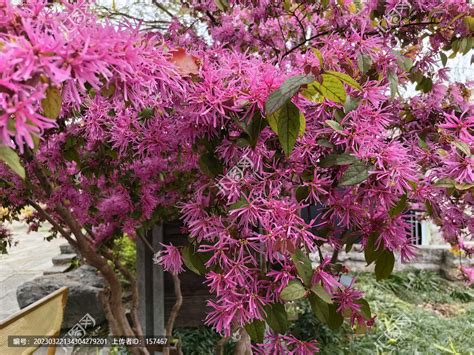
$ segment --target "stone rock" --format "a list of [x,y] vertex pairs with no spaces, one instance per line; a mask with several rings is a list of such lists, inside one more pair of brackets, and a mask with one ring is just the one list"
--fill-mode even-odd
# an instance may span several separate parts
[[452,281],[460,281],[461,279],[460,275],[460,271],[456,268],[451,267],[443,266],[440,271],[441,275],[446,279]]
[[52,262],[54,266],[63,265],[70,265],[72,261],[76,258],[76,254],[61,254],[52,258]]
[[97,325],[105,321],[105,315],[99,297],[99,292],[103,289],[104,282],[102,278],[93,267],[85,265],[70,272],[59,274],[42,276],[21,285],[17,288],[17,300],[21,309],[35,302],[62,287],[68,287],[68,297],[62,329],[68,329],[72,327],[88,312],[95,320]]
[[59,245],[61,254],[75,254],[76,252],[72,246],[70,244],[67,243]]

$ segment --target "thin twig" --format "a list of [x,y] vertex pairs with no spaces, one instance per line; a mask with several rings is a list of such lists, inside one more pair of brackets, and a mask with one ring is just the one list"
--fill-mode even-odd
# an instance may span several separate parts
[[162,5],[157,2],[159,1],[153,0],[152,3],[157,7],[164,12],[169,16],[172,18],[176,16],[173,14],[166,8]]
[[111,10],[108,8],[104,6],[100,6],[99,9],[105,12],[106,12],[108,17],[122,17],[142,23],[149,24],[155,24],[160,23],[164,24],[168,24],[171,22],[168,20],[147,20],[142,18],[136,17],[126,13],[118,11],[119,10]]
[[335,249],[333,252],[331,259],[331,263],[334,264],[338,261],[339,249]]
[[329,31],[324,31],[316,34],[303,41],[297,45],[286,52],[281,56],[280,61],[285,57],[312,40],[317,38],[331,33],[335,31],[332,30],[327,30]]
[[[339,32],[344,31],[349,27],[344,27],[346,28],[325,31],[318,33],[303,41],[294,47],[289,50],[281,56],[280,61],[285,57],[304,45],[309,42],[319,37],[332,33],[341,33]],[[420,26],[437,24],[440,22],[432,21],[425,22],[420,22],[405,24],[396,25],[389,28],[388,30],[394,30],[414,26]],[[364,36],[377,34],[380,32],[376,30],[375,31],[371,31],[364,34]]]
[[320,263],[322,263],[324,259],[321,249],[318,245],[317,248],[320,260]]
[[142,235],[140,231],[137,231],[137,234],[142,241],[151,252],[153,255],[157,253],[156,252],[153,247],[145,237],[146,236]]

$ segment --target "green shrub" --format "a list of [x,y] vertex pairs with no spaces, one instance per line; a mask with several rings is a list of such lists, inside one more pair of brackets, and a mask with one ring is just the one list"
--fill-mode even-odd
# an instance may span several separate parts
[[[373,274],[363,273],[356,275],[361,289],[365,291],[365,297],[370,303],[373,313],[377,315],[375,325],[366,335],[355,335],[350,326],[346,324],[338,331],[332,331],[313,316],[307,302],[299,302],[295,304],[297,318],[290,328],[291,333],[304,340],[317,339],[322,353],[329,355],[348,354],[352,355],[381,354],[472,354],[474,347],[474,303],[473,288],[467,288],[464,284],[449,282],[435,273],[418,270],[410,270],[392,275],[389,279],[380,282],[376,281]],[[182,339],[184,354],[214,354],[215,343],[221,338],[213,331],[204,327],[197,329],[188,328],[175,330],[175,335]],[[224,354],[232,353],[228,346]]]
[[136,272],[136,243],[132,240],[126,235],[122,236],[114,239],[112,249],[114,253],[119,259],[126,269],[134,273]]
[[[188,355],[214,355],[217,342],[221,339],[220,335],[211,329],[206,327],[200,327],[198,328],[178,328],[174,330],[173,335],[174,336],[180,339],[182,347],[183,354]],[[224,348],[224,354],[232,354],[233,352],[234,343],[228,342]]]
[[[442,278],[436,273],[418,270],[412,270],[395,274],[387,280],[376,282],[372,274],[361,274],[357,275],[359,285],[365,292],[365,296],[377,316],[375,326],[367,335],[355,335],[347,326],[332,335],[315,337],[321,342],[322,354],[380,354],[384,353],[397,354],[439,354],[446,353],[447,349],[454,349],[460,354],[469,354],[474,348],[474,307],[472,291],[463,284],[450,282]],[[308,322],[303,327],[312,327]]]

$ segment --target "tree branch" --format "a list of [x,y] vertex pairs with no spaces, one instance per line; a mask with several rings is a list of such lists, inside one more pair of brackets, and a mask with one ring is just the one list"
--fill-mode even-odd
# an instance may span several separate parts
[[176,16],[173,14],[166,8],[162,5],[156,0],[152,0],[153,5],[154,5],[164,12],[169,16],[172,18]]
[[32,200],[31,199],[27,199],[29,205],[30,205],[39,213],[41,217],[50,223],[73,247],[77,247],[77,242],[73,239],[72,238],[71,233],[68,232],[63,228],[38,204]]
[[331,33],[335,31],[331,30],[327,30],[329,31],[324,31],[316,34],[303,41],[297,45],[286,52],[281,56],[280,61],[285,57],[298,49],[307,43],[317,38]]
[[131,290],[132,294],[132,305],[130,310],[134,329],[136,336],[144,336],[143,331],[140,320],[138,314],[139,303],[138,286],[136,278],[130,271],[126,269],[120,261],[115,257],[110,249],[104,247],[101,251],[105,257],[109,260],[114,263],[115,266],[130,283]]
[[[181,283],[177,273],[171,273],[173,281],[174,286],[174,290],[176,298],[175,304],[173,306],[168,319],[166,326],[165,332],[167,337],[172,337],[173,330],[175,321],[181,308],[183,302],[183,298],[181,290]],[[165,355],[169,355],[169,347],[165,347],[163,353]]]

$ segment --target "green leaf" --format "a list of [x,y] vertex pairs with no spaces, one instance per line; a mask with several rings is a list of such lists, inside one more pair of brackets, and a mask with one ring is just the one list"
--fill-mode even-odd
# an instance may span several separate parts
[[362,307],[360,307],[360,312],[364,317],[367,320],[371,318],[371,311],[369,303],[364,299],[362,298],[354,302],[358,304]]
[[280,334],[284,334],[287,330],[289,325],[288,324],[288,318],[286,310],[284,305],[279,303],[274,304],[265,306],[264,309],[267,316],[265,320],[270,327],[276,332]]
[[216,5],[219,10],[224,12],[228,10],[229,9],[229,5],[228,0],[216,0],[214,1]]
[[265,327],[265,322],[261,320],[254,320],[253,322],[246,325],[245,324],[245,329],[251,338],[255,343],[263,343],[264,339]]
[[338,122],[342,121],[345,116],[344,110],[342,109],[338,109],[338,108],[334,110],[333,115],[337,122]]
[[390,84],[391,97],[392,99],[396,97],[396,95],[399,95],[398,86],[398,78],[395,73],[391,70],[389,70],[387,74],[387,77]]
[[376,233],[371,233],[368,238],[367,244],[366,245],[364,249],[364,254],[367,265],[368,266],[369,265],[377,259],[381,254],[383,250],[383,245],[381,244],[377,248],[376,241],[377,243],[378,234]]
[[347,96],[346,99],[344,106],[344,111],[346,114],[356,109],[358,106],[361,100],[360,98],[352,98],[351,96]]
[[463,191],[468,190],[474,187],[474,184],[462,183],[455,183],[454,186],[457,190]]
[[248,201],[243,197],[241,197],[241,198],[229,206],[229,210],[232,210],[242,208],[244,206],[248,205]]
[[347,169],[343,174],[339,182],[339,186],[349,186],[358,184],[364,181],[368,178],[369,174],[368,172],[369,170],[368,166],[363,162],[357,161],[350,165]]
[[410,58],[400,55],[398,58],[398,63],[401,68],[405,71],[408,72],[413,66],[413,60]]
[[314,315],[318,318],[317,319],[323,323],[327,323],[329,319],[329,311],[328,304],[314,294],[312,292],[308,297],[309,302]]
[[405,210],[408,206],[408,197],[406,193],[405,194],[401,196],[400,200],[396,203],[394,207],[393,207],[389,210],[389,214],[392,218],[397,216]]
[[413,190],[416,191],[418,187],[418,185],[415,181],[407,180],[407,181]]
[[100,93],[103,96],[107,98],[111,98],[114,94],[116,90],[116,88],[114,84],[109,84],[111,85],[105,85],[101,88]]
[[433,207],[431,203],[427,200],[426,199],[424,203],[426,210],[426,211],[429,217],[433,217]]
[[312,48],[312,51],[314,54],[318,59],[320,63],[320,67],[322,68],[324,63],[323,57],[321,52],[319,52],[321,51],[315,48]]
[[474,17],[469,15],[468,16],[464,16],[463,20],[465,24],[467,30],[472,33],[473,31],[474,33]]
[[423,76],[420,82],[417,84],[416,89],[416,90],[420,90],[424,93],[428,93],[432,89],[433,83],[431,78]]
[[[289,100],[281,109],[274,113],[267,116],[266,119],[271,128],[279,137],[279,141],[287,155],[292,151],[298,135],[301,136],[304,134],[306,127],[306,121],[303,113],[299,111],[297,107]],[[287,146],[290,150],[289,153],[285,150]],[[279,135],[281,131],[284,135]],[[298,129],[295,128],[298,124]],[[298,134],[295,136],[295,131]]]
[[145,121],[154,117],[155,113],[155,111],[153,107],[146,107],[138,113],[138,116],[140,119]]
[[333,303],[331,296],[324,288],[319,282],[311,287],[311,291],[315,294],[321,299],[325,302],[329,304]]
[[266,116],[266,119],[270,127],[274,133],[278,135],[278,117],[280,113],[280,111],[276,111],[276,112]]
[[214,177],[219,175],[223,173],[223,167],[221,163],[214,154],[208,152],[203,154],[202,154],[199,160],[199,165],[203,173],[211,177]]
[[471,151],[469,146],[467,143],[460,141],[453,141],[452,144],[463,153],[468,157],[472,156],[471,155]]
[[345,231],[342,235],[341,242],[346,245],[345,249],[346,253],[350,252],[350,251],[352,248],[353,244],[360,240],[361,237],[359,233],[349,232],[351,231]]
[[41,101],[41,105],[43,110],[43,115],[51,119],[57,119],[59,116],[61,111],[62,101],[61,93],[57,87],[49,86],[46,90],[46,97]]
[[299,136],[303,136],[305,132],[306,128],[306,120],[304,114],[301,112],[300,111],[299,118],[299,123],[300,121],[299,128]]
[[339,79],[332,75],[328,74],[322,74],[323,81],[320,83],[316,82],[312,83],[315,87],[321,94],[323,96],[327,99],[337,103],[344,104],[346,100],[346,91],[343,84]]
[[446,67],[446,66],[448,59],[448,58],[445,53],[441,52],[440,51],[440,55],[441,61],[444,67]]
[[297,201],[300,202],[304,200],[308,197],[310,191],[308,186],[298,186],[295,193]]
[[425,150],[429,150],[429,147],[426,141],[423,137],[419,136],[418,139],[418,143],[421,148]]
[[344,73],[333,71],[325,71],[326,74],[332,75],[344,82],[350,86],[358,90],[362,90],[362,88],[358,82],[354,79],[348,75]]
[[267,122],[264,118],[263,120],[261,113],[257,110],[256,110],[252,119],[246,128],[246,133],[247,133],[249,137],[249,141],[252,148],[255,148],[256,144],[257,144],[258,138],[262,130],[266,127],[267,123]]
[[393,252],[384,249],[375,262],[375,271],[376,279],[377,281],[388,278],[392,272],[394,267],[395,262],[395,258]]
[[301,91],[301,95],[310,101],[317,103],[322,103],[324,100],[324,98],[316,87],[314,83],[310,83],[306,88]]
[[468,37],[465,37],[461,39],[459,45],[459,50],[464,56],[469,51],[471,47],[470,40]]
[[293,262],[297,270],[298,274],[301,278],[306,286],[310,288],[313,272],[312,264],[310,259],[302,250],[298,249],[291,256]]
[[9,147],[1,144],[0,149],[0,159],[6,164],[18,175],[23,179],[25,179],[25,172],[24,168],[21,163],[19,157],[15,151]]
[[345,252],[348,253],[352,250],[353,244],[354,243],[347,243],[345,247]]
[[316,143],[321,146],[329,148],[334,148],[334,146],[329,140],[322,138],[321,138],[317,140]]
[[336,131],[341,132],[343,132],[343,128],[337,121],[331,120],[327,120],[324,122]]
[[265,107],[265,112],[267,116],[277,111],[285,105],[299,90],[302,85],[308,84],[314,81],[314,77],[310,75],[298,75],[288,79],[275,91],[269,96],[266,102]]
[[293,150],[298,136],[300,132],[300,112],[298,108],[289,100],[279,111],[277,123],[278,127],[278,135],[279,141],[286,155],[289,156]]
[[449,178],[444,178],[436,181],[435,184],[437,187],[446,188],[450,188],[454,187],[455,183],[455,181]]
[[421,71],[417,70],[418,71],[411,71],[409,75],[410,80],[414,83],[416,82],[417,83],[421,82],[423,78],[423,73]]
[[71,146],[73,147],[69,147],[67,150],[63,150],[63,157],[68,161],[73,161],[77,163],[78,164],[80,164],[80,155],[75,146]]
[[337,305],[335,304],[330,304],[328,305],[329,315],[328,321],[327,323],[329,328],[333,330],[336,330],[342,326],[344,320],[343,316],[339,313],[337,311]]
[[294,301],[300,299],[304,297],[306,293],[306,290],[303,285],[299,280],[295,279],[290,281],[286,287],[282,290],[280,294],[280,298],[285,301]]
[[196,273],[197,274],[202,275],[206,272],[206,268],[204,264],[205,264],[203,260],[191,244],[188,244],[183,248],[181,252],[183,259],[183,261],[187,268]]
[[362,74],[364,74],[368,72],[372,66],[372,60],[370,56],[363,54],[359,54],[357,58],[357,64],[359,69]]
[[345,165],[349,165],[357,161],[357,158],[348,153],[332,153],[323,157],[318,164],[321,167],[326,168],[334,166]]

